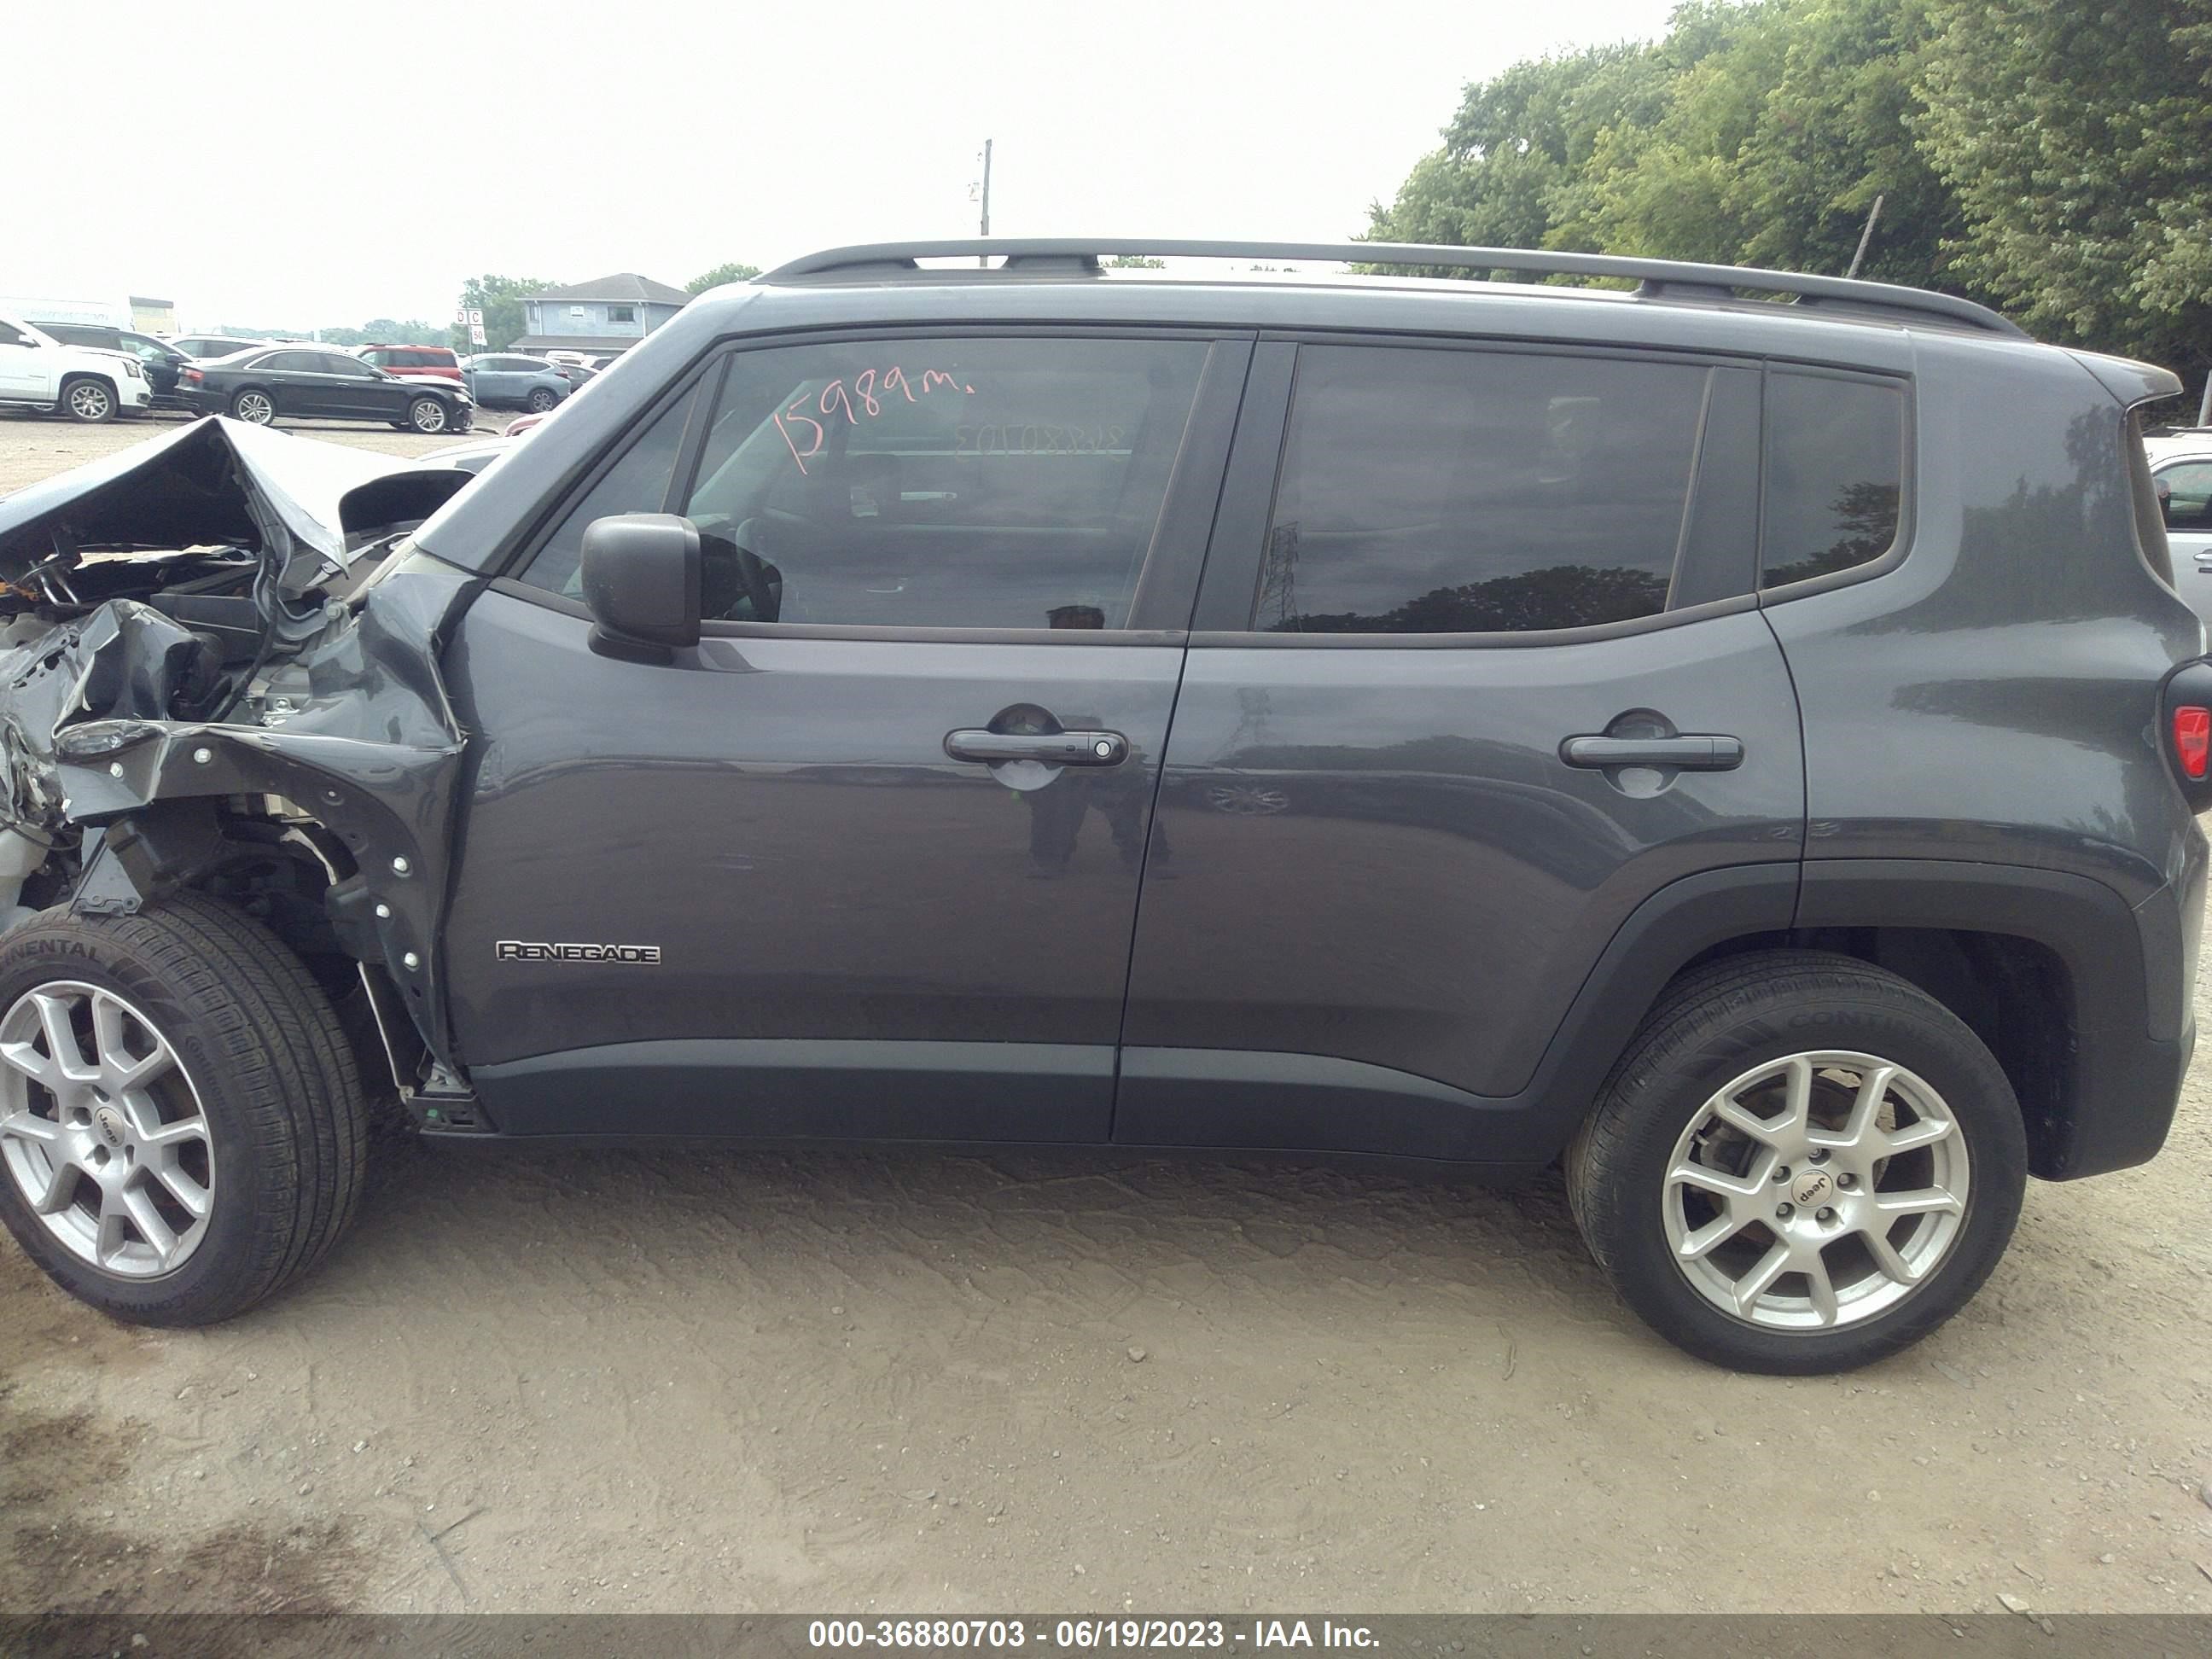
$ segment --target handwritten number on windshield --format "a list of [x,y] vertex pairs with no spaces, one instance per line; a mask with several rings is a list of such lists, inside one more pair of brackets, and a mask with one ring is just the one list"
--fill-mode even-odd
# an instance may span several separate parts
[[885,405],[901,398],[909,404],[933,392],[949,390],[972,396],[975,388],[949,373],[934,369],[922,371],[918,389],[902,368],[895,365],[880,374],[871,368],[856,377],[849,388],[843,379],[832,381],[816,397],[801,396],[772,416],[802,474],[808,473],[807,461],[822,452],[828,429],[820,417],[842,414],[851,427],[882,414]]

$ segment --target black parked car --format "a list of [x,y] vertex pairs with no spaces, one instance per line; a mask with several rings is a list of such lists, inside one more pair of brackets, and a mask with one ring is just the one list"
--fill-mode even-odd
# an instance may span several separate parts
[[180,370],[191,359],[173,346],[143,333],[103,325],[39,322],[40,331],[66,343],[128,353],[139,360],[152,394],[152,407],[174,409],[185,407],[178,392]]
[[185,405],[198,412],[226,414],[252,424],[265,425],[281,417],[375,421],[426,434],[468,431],[472,422],[473,402],[462,387],[436,380],[398,378],[349,354],[313,347],[284,346],[248,350],[222,358],[199,360],[182,368],[179,388]]
[[[165,449],[136,483],[115,457],[0,503],[8,602],[52,622],[0,660],[15,825],[1,842],[0,907],[0,1217],[55,1280],[121,1319],[189,1325],[238,1313],[314,1262],[345,1226],[362,1185],[368,1074],[384,1067],[425,1136],[447,1141],[653,1135],[1376,1153],[1564,1179],[1592,1252],[1638,1313],[1693,1353],[1758,1371],[1832,1371],[1899,1351],[1960,1309],[2004,1252],[2030,1176],[2063,1181],[2142,1163],[2162,1145],[2190,1057],[2212,787],[2212,661],[2174,581],[2134,411],[2180,388],[2163,368],[2033,343],[1993,311],[1885,284],[1513,249],[994,240],[839,250],[690,305],[494,468],[381,476],[339,498],[344,537],[273,532],[289,482],[257,507]],[[1101,261],[1120,252],[1628,276],[1635,293],[1492,283],[1121,281]],[[405,535],[368,582],[337,576],[353,546]],[[238,453],[291,470],[266,438]]]

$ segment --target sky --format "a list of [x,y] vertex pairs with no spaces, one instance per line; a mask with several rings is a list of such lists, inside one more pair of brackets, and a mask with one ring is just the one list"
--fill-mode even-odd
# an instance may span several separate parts
[[1338,240],[1358,232],[1449,122],[1464,87],[1528,56],[1662,33],[1672,0],[1365,0],[1342,5],[1237,0],[981,0],[597,3],[422,4],[414,0],[16,0],[16,36],[38,48],[11,76],[6,198],[0,209],[0,297],[173,298],[183,328],[356,326],[372,318],[449,319],[464,278],[487,272],[568,283],[629,270],[677,286],[728,259],[766,265],[839,243],[975,234],[982,142],[993,139],[993,233]]

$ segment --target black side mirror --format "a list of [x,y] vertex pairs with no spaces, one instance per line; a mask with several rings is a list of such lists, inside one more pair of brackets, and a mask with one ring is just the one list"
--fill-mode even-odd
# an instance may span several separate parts
[[701,635],[701,550],[699,531],[687,518],[665,514],[630,514],[599,519],[586,528],[581,548],[581,585],[584,601],[598,621],[590,638],[591,649],[600,654],[635,661],[662,663],[672,662],[675,647],[696,646]]

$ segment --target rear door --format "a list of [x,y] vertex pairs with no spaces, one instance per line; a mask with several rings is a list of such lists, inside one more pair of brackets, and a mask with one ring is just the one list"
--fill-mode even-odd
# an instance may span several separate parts
[[[502,1128],[1093,1141],[1106,1139],[1140,867],[1195,586],[1250,343],[1236,336],[1069,331],[884,334],[751,346],[716,360],[585,480],[519,569],[471,605],[444,666],[466,726],[482,737],[447,939],[455,1025],[482,1099]],[[665,508],[689,515],[702,534],[707,638],[666,665],[596,653],[576,574],[584,527],[606,514]],[[574,945],[631,952],[592,962],[556,947]]]
[[2153,475],[2166,520],[2175,581],[2179,592],[2202,617],[2212,619],[2212,457],[2185,459],[2155,468]]
[[1755,607],[1761,369],[1683,356],[1458,343],[1316,339],[1260,345],[1170,742],[1133,957],[1115,1139],[1128,1143],[1319,1146],[1506,1162],[1550,1157],[1558,1145],[1519,1103],[1592,967],[1638,906],[1672,884],[1702,877],[1729,888],[1745,929],[1789,926],[1803,827],[1804,778],[1796,701],[1778,644]]
[[268,386],[279,412],[287,416],[325,416],[331,412],[327,381],[315,371],[319,353],[301,350],[280,350],[253,358],[251,366],[253,380]]

